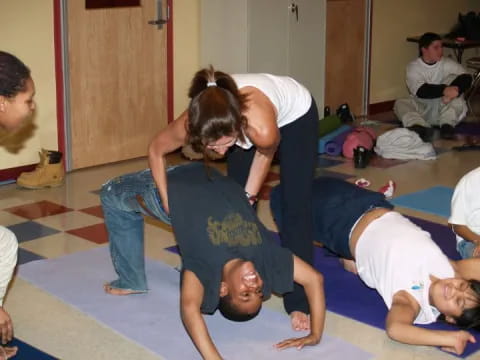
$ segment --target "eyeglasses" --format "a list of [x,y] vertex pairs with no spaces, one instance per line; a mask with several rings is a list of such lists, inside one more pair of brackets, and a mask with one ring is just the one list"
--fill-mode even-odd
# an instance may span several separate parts
[[209,149],[215,150],[218,149],[227,148],[233,146],[237,140],[237,138],[236,137],[232,137],[231,140],[225,143],[221,144],[217,144],[215,143],[211,144],[207,144],[206,147]]

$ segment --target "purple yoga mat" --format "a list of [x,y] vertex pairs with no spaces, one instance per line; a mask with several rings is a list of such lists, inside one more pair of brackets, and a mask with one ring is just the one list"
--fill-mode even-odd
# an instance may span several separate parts
[[[327,310],[385,330],[385,321],[387,313],[387,308],[376,290],[368,288],[357,276],[344,270],[338,259],[338,257],[324,248],[315,247],[314,258],[314,265],[324,276],[324,285],[326,297]],[[451,230],[446,226],[417,218],[413,217],[407,217],[413,222],[431,234],[433,239],[450,259],[459,261],[460,257],[456,250],[456,242],[455,237]],[[480,349],[480,331],[470,330],[477,340],[476,344],[468,344],[464,353],[460,357],[464,358]],[[425,326],[430,329],[452,330],[459,329],[448,324],[439,322]],[[175,246],[167,249],[179,253]],[[273,233],[275,240],[280,241],[277,233]]]
[[341,155],[343,146],[344,143],[346,138],[350,132],[345,132],[338,135],[330,141],[325,145],[325,153],[332,156],[337,156]]
[[462,122],[456,126],[455,129],[455,133],[459,134],[470,135],[480,135],[480,122]]

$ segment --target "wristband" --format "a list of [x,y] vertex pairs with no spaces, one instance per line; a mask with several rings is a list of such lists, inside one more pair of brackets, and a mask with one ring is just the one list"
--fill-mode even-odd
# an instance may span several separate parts
[[250,202],[255,203],[258,201],[258,197],[257,195],[253,195],[246,191],[245,190],[245,194],[247,198]]

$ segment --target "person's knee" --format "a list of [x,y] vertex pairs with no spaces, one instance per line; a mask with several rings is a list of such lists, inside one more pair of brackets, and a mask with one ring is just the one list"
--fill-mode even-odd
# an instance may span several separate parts
[[114,178],[103,184],[100,193],[100,199],[101,203],[104,207],[107,206],[111,206],[112,204],[112,200],[115,196],[116,193],[115,188],[119,182],[118,178]]
[[18,242],[16,237],[14,233],[10,230],[8,228],[0,227],[0,249],[2,249],[1,253],[5,254],[9,254],[10,256],[14,255],[16,256],[18,249]]

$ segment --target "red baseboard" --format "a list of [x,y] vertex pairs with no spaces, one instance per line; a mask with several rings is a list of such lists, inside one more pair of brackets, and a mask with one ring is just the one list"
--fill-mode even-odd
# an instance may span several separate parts
[[377,103],[369,104],[368,109],[368,114],[370,115],[374,115],[380,113],[391,111],[393,110],[393,108],[395,100],[390,100],[392,101],[386,101]]
[[33,165],[28,165],[12,168],[4,169],[0,170],[0,182],[11,180],[16,180],[22,172],[31,171],[35,169],[37,164],[31,164]]

